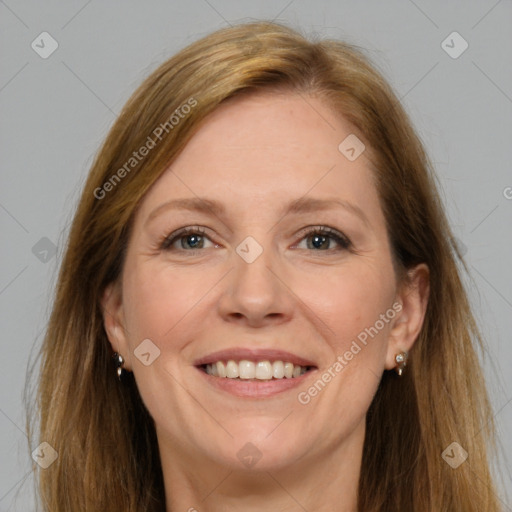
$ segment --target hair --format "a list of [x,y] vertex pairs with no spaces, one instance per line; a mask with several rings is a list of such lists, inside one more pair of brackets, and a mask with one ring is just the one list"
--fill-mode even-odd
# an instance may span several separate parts
[[[128,100],[94,160],[75,213],[56,286],[52,312],[39,355],[41,360],[36,403],[27,413],[30,444],[46,441],[59,453],[55,463],[36,475],[38,492],[44,511],[91,511],[132,512],[165,510],[164,486],[154,422],[143,403],[132,373],[119,384],[111,361],[112,351],[104,328],[101,298],[106,286],[119,280],[135,213],[143,197],[200,127],[203,120],[226,100],[246,92],[279,90],[320,99],[350,122],[370,150],[372,170],[381,203],[399,279],[407,279],[407,269],[424,262],[430,270],[430,296],[422,329],[410,354],[404,378],[385,371],[366,417],[366,430],[358,492],[358,510],[366,512],[427,511],[493,512],[499,510],[488,454],[495,446],[492,413],[477,353],[483,342],[471,310],[459,271],[467,269],[452,236],[429,159],[402,106],[385,79],[361,50],[344,42],[306,37],[285,25],[262,21],[223,28],[184,48],[149,75]],[[468,460],[455,470],[440,455],[455,440],[470,453]],[[132,161],[134,152],[151,141],[156,143],[143,159]]]

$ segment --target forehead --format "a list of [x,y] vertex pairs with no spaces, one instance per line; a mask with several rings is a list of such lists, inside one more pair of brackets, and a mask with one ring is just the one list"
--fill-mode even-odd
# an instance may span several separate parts
[[354,137],[354,129],[349,122],[318,98],[289,92],[258,92],[229,99],[208,116],[180,154],[149,191],[141,206],[142,215],[159,203],[170,199],[198,196],[221,200],[237,212],[253,207],[267,210],[303,196],[324,197],[337,197],[364,205],[369,214],[379,215],[378,197],[373,182],[366,150],[352,162],[339,147],[348,137]]

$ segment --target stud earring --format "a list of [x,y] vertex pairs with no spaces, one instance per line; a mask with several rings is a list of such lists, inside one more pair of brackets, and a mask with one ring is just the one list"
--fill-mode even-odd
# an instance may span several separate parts
[[395,355],[395,363],[396,361],[395,371],[397,372],[398,376],[402,376],[403,372],[404,369],[407,363],[407,360],[408,356],[407,352],[403,351]]
[[121,376],[123,372],[123,370],[122,366],[124,362],[124,360],[122,356],[116,352],[117,353],[114,353],[112,357],[114,361],[114,364],[116,368],[117,378],[118,376],[119,381],[121,381]]

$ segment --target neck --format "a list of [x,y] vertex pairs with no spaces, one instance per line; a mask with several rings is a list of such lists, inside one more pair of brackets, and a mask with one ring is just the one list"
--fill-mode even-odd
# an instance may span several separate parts
[[240,512],[259,512],[263,510],[279,510],[285,512],[303,512],[307,510],[318,512],[357,512],[357,492],[360,472],[365,430],[364,420],[352,433],[350,439],[345,439],[321,453],[305,454],[288,465],[280,467],[258,468],[258,463],[251,469],[242,469],[238,466],[222,465],[198,453],[194,454],[159,436],[159,443],[166,497],[166,512]]

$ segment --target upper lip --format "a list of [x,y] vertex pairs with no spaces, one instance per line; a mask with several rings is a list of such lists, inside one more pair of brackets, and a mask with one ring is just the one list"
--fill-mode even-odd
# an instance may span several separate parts
[[316,366],[312,361],[289,352],[277,349],[249,348],[236,347],[234,348],[221,350],[207,355],[198,359],[194,363],[195,366],[199,366],[213,363],[219,361],[227,361],[232,360],[236,361],[247,360],[256,362],[264,360],[289,362],[295,365],[306,366]]

